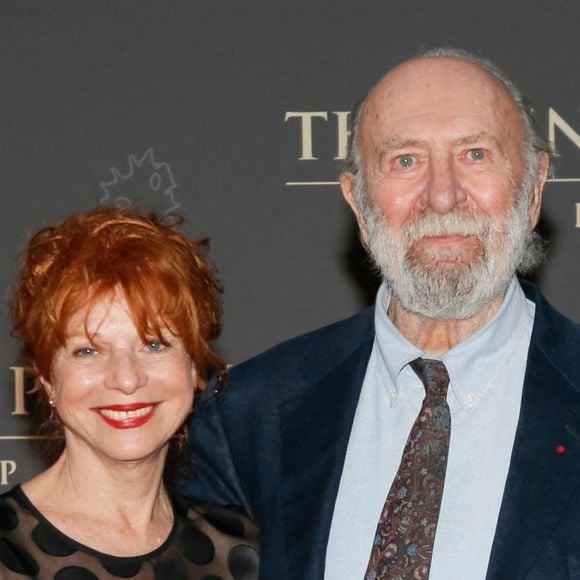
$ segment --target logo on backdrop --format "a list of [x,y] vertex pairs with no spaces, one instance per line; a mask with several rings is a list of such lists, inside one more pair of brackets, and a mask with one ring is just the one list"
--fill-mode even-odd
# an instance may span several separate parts
[[17,464],[15,460],[9,459],[0,459],[0,485],[8,485],[10,482],[10,477],[16,473],[17,468]]
[[[299,136],[299,140],[293,142],[294,151],[293,156],[299,163],[295,176],[308,175],[302,179],[289,179],[285,184],[289,187],[312,187],[335,186],[339,183],[334,175],[320,173],[318,179],[312,179],[313,174],[318,177],[312,165],[319,164],[321,172],[328,170],[328,161],[345,160],[350,132],[350,111],[285,111],[284,122],[293,126],[294,134]],[[547,119],[547,134],[545,138],[552,146],[559,175],[548,181],[552,183],[580,183],[580,178],[578,158],[580,151],[580,134],[565,117],[553,107],[549,107],[546,113]],[[580,229],[580,203],[576,203],[576,227]],[[334,142],[332,159],[328,154],[329,148],[327,144],[329,140]]]
[[154,155],[154,150],[150,148],[139,158],[135,155],[129,155],[127,159],[127,168],[124,172],[115,166],[110,169],[112,177],[111,181],[104,181],[99,184],[101,189],[104,194],[100,201],[101,205],[114,205],[120,208],[126,208],[135,206],[156,211],[160,213],[168,214],[180,207],[182,203],[176,200],[174,191],[177,186],[171,168],[167,162],[156,162]]
[[[10,407],[10,415],[15,416],[24,416],[28,415],[28,411],[26,407],[26,399],[27,385],[27,378],[25,369],[19,366],[9,367],[11,378],[11,389],[12,393]],[[10,458],[0,457],[0,486],[8,485],[12,483],[11,479],[18,476],[16,474],[18,465],[16,459]],[[0,442],[5,441],[18,441],[38,439],[37,436],[24,435],[20,434],[16,435],[6,435],[0,435]]]

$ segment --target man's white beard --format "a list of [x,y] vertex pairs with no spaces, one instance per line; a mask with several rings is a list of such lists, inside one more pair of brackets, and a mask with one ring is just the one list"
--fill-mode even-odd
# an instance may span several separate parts
[[[393,236],[391,228],[384,217],[370,203],[363,211],[369,239],[368,248],[372,258],[386,281],[404,308],[425,317],[441,319],[464,319],[473,316],[505,292],[518,267],[525,259],[526,249],[534,234],[528,230],[528,191],[521,191],[515,206],[510,207],[505,216],[474,215],[458,209],[443,215],[427,210],[399,232],[398,240]],[[414,246],[422,237],[456,234],[476,237],[480,243],[480,250],[470,263],[464,263],[457,259],[457,265],[452,264],[455,253],[458,259],[461,248],[433,248],[425,251],[433,261],[426,267],[417,258]],[[445,258],[444,263],[437,263],[437,259]]]

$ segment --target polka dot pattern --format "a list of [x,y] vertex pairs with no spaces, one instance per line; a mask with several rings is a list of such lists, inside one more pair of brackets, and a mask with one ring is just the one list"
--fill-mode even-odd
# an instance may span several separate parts
[[74,544],[65,536],[61,534],[51,526],[44,522],[40,522],[32,531],[32,538],[36,545],[44,552],[49,555],[61,557],[71,555],[77,550]]
[[254,547],[243,545],[238,545],[231,550],[228,557],[228,566],[235,580],[251,580],[255,578],[254,571],[259,567],[259,555]]
[[90,571],[85,568],[77,566],[69,566],[58,571],[54,576],[54,580],[99,580],[97,576]]
[[214,545],[208,536],[198,530],[194,525],[190,524],[183,528],[180,534],[179,541],[180,547],[187,559],[196,564],[207,564],[213,560],[215,553]]
[[245,531],[243,521],[241,517],[231,509],[220,507],[214,508],[216,509],[209,510],[205,513],[205,517],[212,525],[223,533],[239,537],[243,536]]
[[15,510],[9,505],[4,501],[0,501],[0,529],[6,530],[10,531],[15,529],[19,525],[19,520]]
[[8,570],[22,574],[32,576],[38,574],[39,570],[39,566],[33,557],[19,545],[6,538],[0,538],[0,561]]
[[99,559],[103,567],[114,576],[120,578],[132,578],[138,574],[142,567],[142,562],[136,559],[132,559],[108,557],[102,556]]
[[161,560],[155,563],[154,569],[155,573],[155,580],[173,579],[178,580],[187,580],[187,576],[182,564],[175,560],[170,559],[166,560]]
[[[131,557],[118,557],[101,553],[83,545],[68,537],[51,525],[33,505],[18,485],[0,498],[0,578],[5,577],[4,570],[30,577],[40,576],[52,580],[113,580],[119,578],[143,578],[161,580],[258,580],[258,527],[242,510],[215,506],[208,503],[175,496],[174,501],[175,522],[171,534],[158,549],[146,555]],[[55,570],[48,577],[43,570]]]

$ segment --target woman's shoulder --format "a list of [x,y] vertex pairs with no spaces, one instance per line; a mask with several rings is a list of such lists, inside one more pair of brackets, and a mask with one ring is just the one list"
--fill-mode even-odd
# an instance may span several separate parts
[[31,511],[26,498],[18,484],[17,486],[0,495],[0,577],[4,578],[2,570],[6,570],[31,576],[38,574],[39,570],[38,564],[26,548],[34,528],[39,523]]
[[214,558],[218,561],[222,561],[229,566],[234,577],[258,578],[259,556],[259,527],[243,508],[232,506],[220,506],[206,501],[184,496],[174,493],[173,497],[176,510],[187,523],[187,527],[190,531],[189,541],[181,544],[184,551],[195,550],[200,561]]
[[192,521],[197,521],[204,520],[222,533],[230,536],[250,539],[259,537],[257,524],[249,515],[244,508],[237,506],[221,506],[208,501],[203,500],[181,495],[173,492],[173,497],[179,512]]
[[0,495],[0,530],[4,532],[10,532],[16,529],[19,525],[23,516],[30,516],[30,508],[26,497],[22,491],[20,485],[16,486],[1,494]]
[[221,506],[208,501],[189,497],[173,492],[172,496],[178,513],[197,527],[209,531],[210,533],[245,541],[250,545],[259,546],[259,529],[256,523],[243,508],[236,506]]

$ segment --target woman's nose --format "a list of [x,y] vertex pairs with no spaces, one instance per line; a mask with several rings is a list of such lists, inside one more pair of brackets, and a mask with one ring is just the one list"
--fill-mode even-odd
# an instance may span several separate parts
[[128,394],[133,392],[146,384],[147,376],[143,368],[142,362],[136,354],[126,350],[121,349],[112,354],[110,363],[111,367],[107,375],[107,388],[116,389]]

